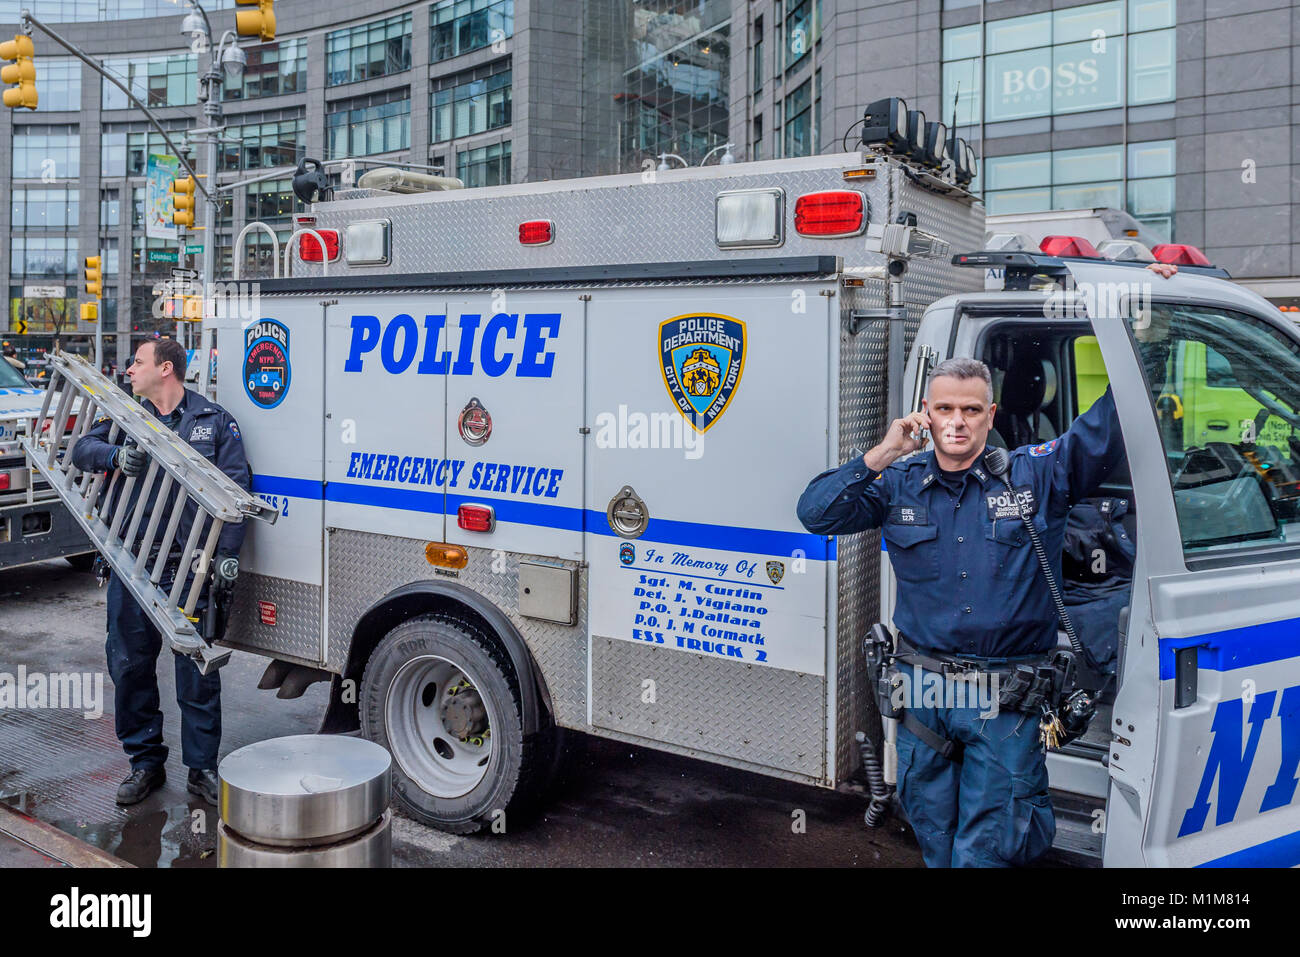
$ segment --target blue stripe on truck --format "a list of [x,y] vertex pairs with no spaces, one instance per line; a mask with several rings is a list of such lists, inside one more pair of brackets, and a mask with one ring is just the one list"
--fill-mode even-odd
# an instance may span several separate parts
[[1175,678],[1175,652],[1181,648],[1197,647],[1197,666],[1199,670],[1222,672],[1298,657],[1300,651],[1300,619],[1283,620],[1184,638],[1160,638],[1159,643],[1160,680],[1171,680]]
[[[454,515],[460,504],[477,503],[490,505],[495,509],[497,521],[613,536],[604,512],[532,502],[523,502],[486,496],[466,496],[430,491],[399,489],[349,482],[323,482],[282,476],[254,475],[252,485],[255,493],[380,507],[431,514]],[[651,541],[771,555],[792,555],[801,550],[806,559],[818,561],[836,560],[836,539],[814,534],[685,522],[652,518],[642,539]]]

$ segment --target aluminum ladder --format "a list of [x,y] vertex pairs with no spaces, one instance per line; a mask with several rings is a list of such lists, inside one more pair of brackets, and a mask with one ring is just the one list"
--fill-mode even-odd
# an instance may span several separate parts
[[[205,676],[223,666],[232,650],[209,645],[203,638],[194,613],[224,525],[250,517],[274,524],[279,511],[243,489],[80,356],[61,352],[48,355],[50,378],[39,417],[22,444],[30,460],[70,510],[109,565],[175,651],[192,658]],[[127,508],[138,477],[126,477],[119,469],[109,473],[83,472],[72,463],[71,449],[97,419],[106,415],[113,423],[107,440],[114,443],[123,432],[150,456],[136,508]],[[164,527],[156,561],[147,569],[147,560],[162,523],[164,508],[153,510],[136,554],[132,550],[149,499],[164,502],[174,486],[178,493]],[[187,536],[173,585],[166,591],[160,586],[169,554],[179,532]],[[186,505],[192,501],[196,507],[195,519],[187,532],[179,529]],[[73,428],[68,429],[75,397],[80,400]],[[193,581],[186,593],[186,568],[194,569]],[[101,506],[95,504],[106,480],[109,485]]]

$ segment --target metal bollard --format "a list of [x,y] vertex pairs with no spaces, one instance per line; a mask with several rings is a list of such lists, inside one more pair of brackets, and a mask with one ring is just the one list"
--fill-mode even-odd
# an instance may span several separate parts
[[219,785],[218,862],[220,867],[391,867],[391,757],[383,747],[361,738],[330,735],[296,735],[258,742],[230,753],[218,767]]

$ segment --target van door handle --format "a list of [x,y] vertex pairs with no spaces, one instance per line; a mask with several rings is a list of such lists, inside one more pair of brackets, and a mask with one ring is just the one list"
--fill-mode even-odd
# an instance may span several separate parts
[[1207,428],[1212,430],[1223,431],[1229,430],[1230,426],[1229,422],[1225,420],[1207,420]]
[[1198,646],[1178,648],[1175,653],[1175,709],[1181,709],[1196,703],[1198,695]]

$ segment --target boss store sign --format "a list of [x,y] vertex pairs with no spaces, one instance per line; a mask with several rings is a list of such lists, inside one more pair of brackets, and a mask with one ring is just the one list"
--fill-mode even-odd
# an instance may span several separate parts
[[1104,43],[1085,42],[989,56],[986,61],[987,92],[986,122],[992,122],[1115,107],[1123,104],[1123,44],[1120,38],[1112,38]]

